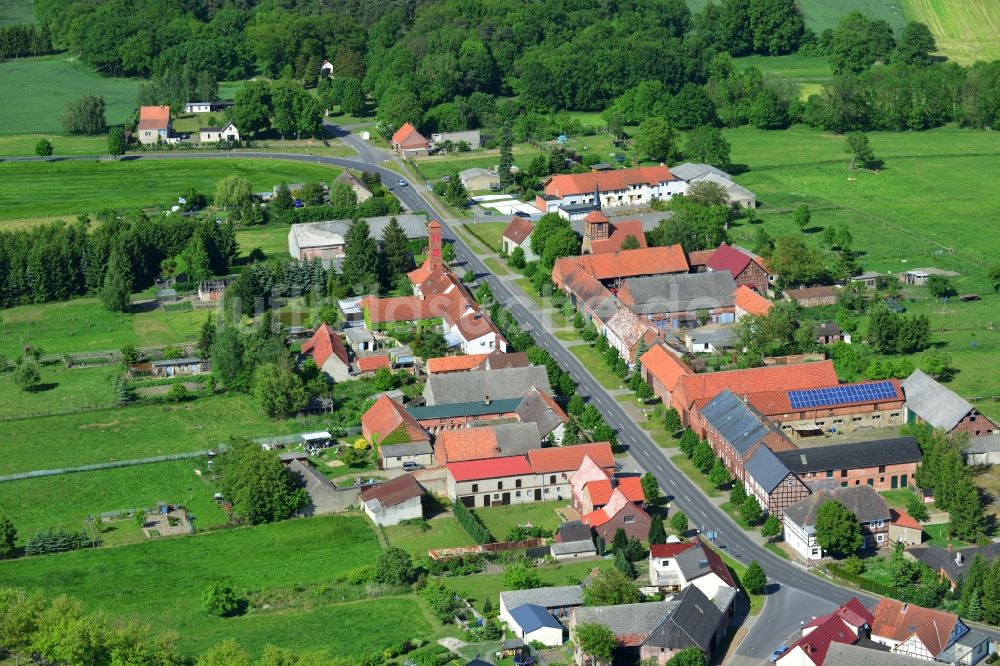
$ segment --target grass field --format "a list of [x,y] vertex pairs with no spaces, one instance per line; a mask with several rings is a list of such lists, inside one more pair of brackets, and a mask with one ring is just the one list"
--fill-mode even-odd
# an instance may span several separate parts
[[67,103],[87,94],[104,96],[106,105],[106,117],[109,124],[121,124],[136,108],[136,97],[139,85],[139,79],[102,77],[93,69],[64,55],[12,60],[0,64],[0,134],[55,133],[62,131],[60,119]]
[[5,422],[0,429],[0,474],[78,466],[97,463],[211,449],[235,434],[257,437],[306,431],[316,419],[271,421],[261,414],[248,397],[236,394],[203,398],[182,404],[156,404]]
[[494,252],[500,251],[501,245],[501,236],[509,221],[501,222],[484,222],[465,224],[467,230],[474,235],[489,248]]
[[927,24],[934,35],[939,52],[963,64],[969,64],[977,60],[993,60],[1000,57],[1000,4],[993,0],[964,0],[960,2],[945,0],[902,0],[901,5],[907,18]]
[[822,57],[806,56],[792,54],[784,56],[749,56],[736,59],[736,64],[742,68],[754,66],[760,69],[765,75],[792,80],[799,84],[801,88],[800,97],[806,99],[812,94],[819,92],[822,84],[832,79],[832,71],[826,59]]
[[42,348],[45,354],[119,350],[126,344],[137,346],[171,344],[194,340],[199,326],[207,318],[207,312],[193,310],[169,312],[159,309],[149,312],[121,314],[109,312],[96,298],[82,298],[63,302],[15,307],[0,312],[0,353],[11,359],[21,354],[24,345],[30,344]]
[[[213,499],[216,488],[193,473],[195,468],[205,469],[205,459],[191,459],[88,472],[83,472],[0,483],[0,505],[15,521],[21,543],[38,529],[45,527],[85,528],[87,516],[114,511],[123,511],[136,508],[154,508],[158,501],[184,504],[193,516],[196,529],[204,529],[226,524],[226,515]],[[102,541],[115,544],[144,539],[132,520],[109,524],[109,531],[99,536]]]
[[[53,596],[64,593],[82,600],[88,608],[106,611],[117,617],[138,617],[162,629],[179,631],[181,650],[190,655],[230,637],[254,653],[268,642],[298,649],[329,648],[333,655],[357,656],[409,638],[428,634],[433,627],[412,597],[367,600],[360,603],[330,604],[321,593],[306,596],[282,610],[254,610],[241,618],[209,618],[201,608],[201,596],[210,582],[224,580],[240,594],[269,591],[295,598],[294,589],[324,583],[357,566],[371,562],[379,551],[378,543],[368,521],[362,516],[338,516],[299,520],[185,538],[156,541],[125,547],[30,558],[0,563],[0,576],[7,585],[40,588]],[[233,553],[239,553],[239,562],[234,564]]]
[[898,35],[908,19],[900,9],[900,3],[890,0],[798,0],[797,5],[803,16],[807,26],[811,28],[818,34],[828,28],[835,28],[840,20],[844,15],[853,11],[857,11],[872,19],[881,19],[887,21]]
[[[277,160],[233,159],[118,161],[20,162],[0,163],[0,220],[62,215],[69,218],[107,208],[131,208],[172,204],[190,186],[201,192],[213,195],[216,182],[227,175],[240,175],[250,180],[255,191],[268,190],[282,181],[301,182],[332,179],[341,171],[335,168]],[[133,186],[138,182],[144,185],[140,188]]]
[[402,548],[416,558],[427,558],[429,549],[447,548],[476,545],[472,539],[451,513],[443,513],[428,521],[429,530],[424,531],[418,527],[410,525],[401,525],[389,526],[384,529],[386,537],[390,545]]
[[55,156],[70,155],[99,155],[107,153],[107,138],[103,136],[92,136],[45,134],[20,134],[14,135],[0,136],[0,155],[7,156],[34,156],[36,143],[44,137],[52,143]]
[[475,509],[474,513],[498,541],[505,541],[509,530],[519,525],[525,526],[529,525],[546,528],[554,531],[563,521],[556,510],[567,508],[567,501],[551,501],[522,504],[513,504],[505,506]]
[[255,249],[259,249],[269,258],[288,254],[288,240],[289,226],[282,224],[270,224],[262,226],[239,228],[236,233],[242,257],[247,257]]
[[[477,574],[475,575],[443,579],[446,585],[471,602],[477,608],[481,608],[486,598],[490,598],[494,608],[499,602],[499,593],[505,589],[502,574]],[[587,576],[593,568],[605,569],[610,568],[611,562],[589,561],[591,562],[573,562],[543,566],[536,569],[545,586],[556,586],[577,583]]]
[[32,23],[35,19],[32,0],[0,0],[0,25],[11,23]]
[[24,391],[13,382],[13,372],[0,373],[0,417],[21,416],[38,413],[45,413],[54,409],[67,410],[113,403],[114,396],[111,386],[111,377],[122,372],[121,366],[67,369],[62,362],[41,365],[41,383],[31,391]]
[[[477,167],[491,169],[496,167],[499,157],[499,150],[482,150],[469,153],[455,153],[424,158],[415,161],[419,170],[420,175],[426,180],[436,182],[443,176],[448,176],[466,169]],[[539,151],[524,145],[516,145],[513,150],[515,165],[522,169],[526,168]]]

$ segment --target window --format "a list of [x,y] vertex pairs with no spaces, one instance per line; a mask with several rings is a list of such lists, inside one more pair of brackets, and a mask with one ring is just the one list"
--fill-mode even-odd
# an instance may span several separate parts
[[876,414],[872,416],[872,420],[879,420],[881,419],[881,415],[877,414]]
[[867,484],[870,486],[874,486],[874,480],[873,478],[869,478],[868,480],[867,478]]
[[893,412],[895,413],[890,413],[890,418],[897,418],[901,415],[900,414],[899,412]]
[[887,536],[883,533],[880,533],[876,535],[876,542],[881,544],[885,542],[885,536]]
[[826,477],[828,478],[832,478],[833,476],[833,472],[832,470],[828,470],[826,473]]
[[624,517],[624,523],[627,524],[631,524],[635,522],[635,516],[631,515],[629,515]]
[[848,471],[847,469],[842,469],[840,473],[840,477],[843,478],[847,477]]
[[502,490],[503,488],[503,482],[501,481],[497,483],[497,488],[498,490]]
[[545,494],[548,494],[550,490],[549,488],[545,488],[544,491]]
[[858,423],[862,421],[863,420],[862,417],[853,417],[852,420],[853,423]]
[[902,474],[901,476],[900,474],[900,487],[904,488],[907,487],[907,476],[906,474]]
[[472,492],[478,492],[479,488],[478,484],[472,484]]
[[499,494],[494,493],[493,496],[494,499],[499,499]]
[[881,473],[879,474],[885,473],[885,465],[880,465],[878,469],[878,473]]
[[847,482],[843,482],[839,485],[841,485],[841,487],[848,487],[848,483]]
[[554,475],[550,475],[549,483],[554,484],[556,483],[556,476]]
[[838,425],[843,423],[843,419],[834,419],[833,422],[834,425]]
[[517,479],[515,482],[515,488],[521,488],[522,486],[522,481],[521,479]]
[[521,497],[521,493],[520,491],[516,491],[515,496],[517,497]]

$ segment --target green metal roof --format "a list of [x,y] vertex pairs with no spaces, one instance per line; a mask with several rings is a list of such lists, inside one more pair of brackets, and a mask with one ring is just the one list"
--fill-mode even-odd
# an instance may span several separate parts
[[494,400],[488,405],[481,401],[442,405],[406,408],[407,412],[417,420],[437,418],[447,418],[461,416],[473,416],[511,412],[515,411],[521,402],[522,398],[517,398]]

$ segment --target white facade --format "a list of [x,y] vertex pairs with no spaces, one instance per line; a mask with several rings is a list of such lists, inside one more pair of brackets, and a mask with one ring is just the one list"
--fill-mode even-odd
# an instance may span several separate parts
[[420,518],[423,516],[422,511],[421,496],[416,496],[396,505],[384,507],[374,499],[364,504],[364,509],[369,518],[378,525],[387,526],[395,525],[404,520]]
[[346,381],[351,379],[350,372],[350,368],[335,354],[331,354],[320,369],[335,382],[339,382]]
[[526,643],[537,641],[549,647],[556,647],[563,645],[563,630],[555,627],[542,627],[530,632],[524,632],[520,627],[515,624],[510,624],[510,629],[520,638]]
[[649,577],[651,585],[663,587],[675,587],[680,590],[692,585],[700,590],[708,599],[713,599],[720,588],[729,587],[728,583],[712,571],[707,572],[690,580],[686,578],[683,572],[677,564],[676,558],[651,558],[649,560]]
[[512,239],[505,237],[502,238],[502,246],[505,253],[509,256],[516,247],[520,247],[524,253],[525,261],[529,262],[537,260],[538,258],[531,249],[531,233],[519,244],[515,243]]
[[433,453],[384,457],[380,448],[381,468],[386,470],[393,469],[401,469],[405,463],[410,462],[417,464],[423,467],[428,467],[434,465]]
[[[653,199],[668,200],[675,195],[687,193],[688,184],[681,180],[671,180],[654,185],[650,185],[645,183],[632,185],[624,189],[606,190],[600,190],[601,208],[609,208],[642,205],[648,205]],[[556,201],[546,202],[546,212],[551,212],[561,205],[594,203],[594,191],[562,196]]]
[[190,102],[185,105],[185,113],[203,113],[212,111],[212,105],[208,102]]
[[449,471],[447,478],[447,497],[453,501],[459,501],[460,498],[470,506],[479,507],[489,506],[492,502],[503,502],[506,496],[507,503],[514,504],[527,503],[536,501],[569,500],[571,496],[571,490],[567,474],[562,473],[540,474],[531,473],[503,478],[494,478],[472,481],[456,481]]
[[221,128],[202,128],[199,132],[199,138],[202,143],[225,141],[231,141],[240,142],[240,135],[238,130],[232,122]]
[[809,527],[805,527],[795,524],[785,513],[783,520],[784,539],[789,546],[802,558],[806,560],[817,560],[822,558],[822,548],[816,543],[815,534],[815,529]]

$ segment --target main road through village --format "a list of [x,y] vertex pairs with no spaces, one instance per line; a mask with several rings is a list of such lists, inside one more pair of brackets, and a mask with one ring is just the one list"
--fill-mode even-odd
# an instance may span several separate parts
[[[342,127],[327,125],[328,131],[358,152],[357,158],[340,158],[311,155],[245,151],[234,153],[197,153],[183,152],[130,154],[121,160],[235,158],[280,159],[317,163],[362,170],[377,171],[385,184],[406,207],[415,212],[424,211],[440,220],[445,229],[444,237],[454,242],[457,258],[488,283],[497,300],[511,311],[524,330],[531,332],[537,343],[551,354],[579,385],[578,392],[598,407],[608,423],[617,430],[619,439],[638,466],[654,475],[675,507],[685,512],[693,528],[716,532],[715,545],[743,564],[755,559],[765,568],[769,583],[766,603],[728,662],[739,666],[764,663],[772,651],[798,629],[802,620],[826,613],[855,595],[871,608],[878,599],[839,586],[764,549],[719,509],[681,472],[665,456],[660,449],[628,415],[617,400],[596,380],[575,356],[545,326],[537,306],[517,288],[493,275],[462,238],[450,230],[448,217],[442,218],[421,194],[422,183],[417,186],[399,172],[384,166],[390,159],[389,153],[366,142]],[[99,159],[103,156],[69,156],[53,158],[0,157],[0,161],[14,161]],[[1000,639],[1000,632],[993,631],[994,640]]]

